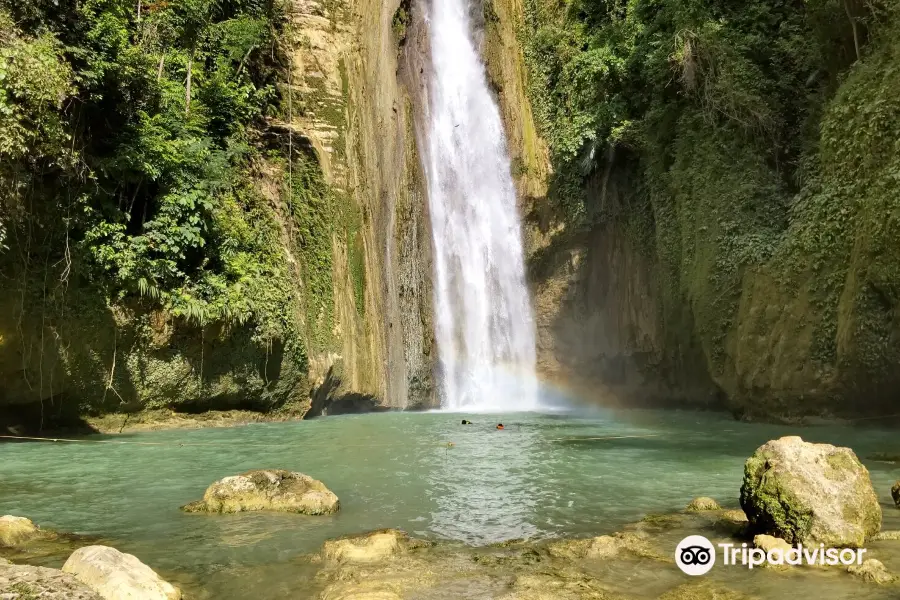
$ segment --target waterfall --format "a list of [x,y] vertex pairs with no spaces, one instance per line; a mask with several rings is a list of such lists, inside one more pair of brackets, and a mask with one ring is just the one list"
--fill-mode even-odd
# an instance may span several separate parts
[[434,251],[435,329],[440,363],[441,407],[453,410],[512,411],[536,409],[534,321],[526,284],[521,229],[504,130],[499,110],[488,88],[485,70],[473,40],[468,0],[431,0],[428,15],[432,67],[427,89],[428,101],[425,106],[423,167],[426,173]]

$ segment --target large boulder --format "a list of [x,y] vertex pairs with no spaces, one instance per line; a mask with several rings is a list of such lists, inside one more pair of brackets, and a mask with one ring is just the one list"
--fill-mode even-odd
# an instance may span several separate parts
[[134,556],[123,553],[111,547],[97,545],[83,547],[73,552],[63,566],[62,571],[73,575],[80,581],[95,591],[105,600],[181,600],[181,591],[164,580],[154,571]]
[[15,565],[0,558],[0,598],[6,598],[6,592],[11,592],[13,599],[70,600],[103,600],[101,596],[71,575],[56,569],[24,565]]
[[340,507],[338,497],[322,483],[302,473],[283,470],[252,470],[239,475],[226,477],[212,484],[206,491],[202,500],[191,503],[182,507],[185,512],[205,512],[228,513],[265,510],[300,513],[311,515],[322,515],[336,513]]
[[763,445],[746,461],[740,502],[754,532],[768,534],[782,538],[792,544],[817,545],[821,543],[828,547],[861,547],[867,537],[877,534],[881,525],[881,510],[867,470],[849,448],[804,442],[800,437],[793,436],[771,441]]
[[40,529],[30,520],[26,518],[9,515],[5,515],[0,518],[0,546],[12,547],[24,543],[41,535]]

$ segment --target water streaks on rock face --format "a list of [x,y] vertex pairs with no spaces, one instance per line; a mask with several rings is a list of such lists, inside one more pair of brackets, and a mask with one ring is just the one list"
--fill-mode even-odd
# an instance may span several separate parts
[[321,482],[302,473],[283,470],[252,470],[239,475],[226,477],[214,483],[206,490],[203,499],[183,506],[182,510],[189,512],[229,513],[266,510],[299,513],[311,515],[322,515],[336,513],[340,507],[338,497]]

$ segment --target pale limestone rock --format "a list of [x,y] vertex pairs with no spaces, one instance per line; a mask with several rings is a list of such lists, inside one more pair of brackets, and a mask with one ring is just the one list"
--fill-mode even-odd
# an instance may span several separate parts
[[789,543],[811,546],[823,543],[827,547],[862,547],[866,539],[879,531],[881,523],[881,510],[867,470],[860,462],[852,450],[827,444],[806,443],[799,437],[791,436],[768,442],[761,447],[746,462],[740,501],[754,532],[770,534],[784,539]]
[[754,537],[753,540],[754,546],[763,550],[767,553],[771,550],[780,549],[784,553],[792,549],[792,546],[782,539],[777,537],[762,534]]
[[0,546],[15,546],[28,541],[40,535],[40,530],[32,521],[26,518],[9,515],[5,515],[0,518]]
[[73,552],[62,568],[63,572],[72,574],[80,581],[95,591],[106,600],[181,600],[181,591],[164,580],[154,571],[134,556],[123,553],[111,547],[97,545],[84,547]]
[[893,582],[896,578],[889,573],[881,562],[876,559],[867,559],[860,565],[852,565],[848,567],[847,571],[851,574],[862,579],[867,582],[879,584],[884,584]]
[[39,598],[41,600],[103,600],[101,596],[71,575],[55,569],[25,565],[16,565],[0,558],[0,598],[6,598],[6,592],[13,593],[12,598],[17,599]]
[[321,482],[301,473],[282,470],[252,470],[239,475],[226,477],[212,484],[206,491],[202,500],[191,503],[181,508],[187,512],[208,512],[229,513],[265,510],[300,513],[311,515],[322,515],[336,513],[340,507],[338,497]]
[[323,552],[326,559],[341,563],[372,563],[386,560],[400,553],[407,538],[405,533],[395,530],[377,531],[364,536],[325,541]]

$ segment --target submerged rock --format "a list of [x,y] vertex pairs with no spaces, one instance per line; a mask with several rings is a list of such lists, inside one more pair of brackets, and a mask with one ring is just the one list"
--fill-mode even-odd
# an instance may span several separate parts
[[754,531],[780,537],[793,544],[857,547],[863,546],[865,539],[880,531],[881,510],[867,470],[859,461],[852,450],[831,445],[806,443],[800,437],[792,436],[768,442],[759,448],[746,462],[740,501]]
[[762,534],[754,537],[753,540],[754,547],[761,549],[767,553],[773,550],[781,550],[783,554],[792,549],[792,546],[782,539],[777,537]]
[[900,507],[900,479],[892,485],[891,490],[891,495],[893,499],[896,506]]
[[182,507],[185,512],[206,512],[229,513],[265,510],[299,513],[311,515],[322,515],[336,513],[340,507],[338,497],[321,482],[302,473],[283,470],[252,470],[239,475],[226,477],[212,484],[206,491],[202,500],[191,503]]
[[788,556],[787,552],[792,550],[792,546],[782,539],[777,537],[762,534],[754,537],[753,540],[754,547],[761,549],[771,558],[773,562],[767,562],[762,565],[765,568],[777,570],[782,570],[790,568],[790,564],[786,562]]
[[646,534],[630,532],[618,532],[611,535],[604,535],[593,538],[579,539],[565,539],[552,542],[547,548],[552,557],[565,559],[607,559],[626,552],[639,557],[658,559],[663,558],[649,546]]
[[5,515],[0,518],[0,546],[12,547],[24,543],[41,535],[40,529],[30,520],[26,518],[9,515]]
[[[52,600],[104,600],[96,592],[73,576],[56,569],[24,565],[15,565],[0,558],[0,597],[26,600],[31,599]],[[12,596],[6,596],[7,592],[12,592]]]
[[750,600],[750,597],[738,592],[707,581],[701,581],[683,584],[671,590],[660,596],[659,600]]
[[719,504],[714,499],[707,497],[699,497],[694,499],[686,506],[685,510],[689,512],[696,512],[720,510],[721,508]]
[[357,564],[374,563],[386,560],[403,553],[406,549],[430,546],[430,542],[412,539],[403,531],[391,529],[376,531],[362,535],[342,538],[326,541],[323,547],[323,556],[327,560],[339,563],[353,563]]
[[877,534],[873,536],[872,540],[877,541],[893,541],[900,540],[900,531],[894,530],[890,530],[886,531],[882,531]]
[[164,580],[148,566],[132,555],[123,553],[110,546],[85,546],[73,552],[62,568],[63,572],[71,574],[95,591],[105,600],[118,600],[128,598],[144,600],[181,600],[181,591]]
[[848,567],[847,571],[851,574],[862,579],[867,582],[879,584],[884,584],[893,582],[896,578],[889,573],[882,563],[876,559],[867,559],[860,565],[852,565]]
[[517,576],[513,585],[513,591],[500,597],[500,600],[608,600],[609,596],[604,589],[600,581],[585,575],[570,579],[553,574],[541,573],[529,573]]

